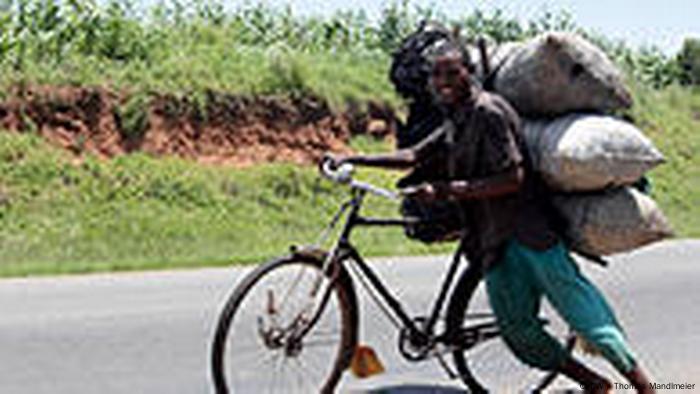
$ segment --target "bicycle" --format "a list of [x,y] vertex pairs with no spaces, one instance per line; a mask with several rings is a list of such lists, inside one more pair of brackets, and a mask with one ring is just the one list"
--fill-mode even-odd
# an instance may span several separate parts
[[[365,197],[369,194],[395,199],[399,197],[396,193],[353,179],[352,166],[345,165],[335,170],[326,162],[321,165],[322,175],[335,182],[349,186],[351,198],[342,204],[321,237],[324,241],[344,216],[346,221],[340,228],[338,239],[328,251],[313,247],[292,247],[290,254],[259,266],[246,276],[227,299],[219,316],[211,351],[211,371],[216,392],[221,394],[251,390],[242,387],[255,387],[255,392],[264,392],[263,386],[282,385],[275,392],[289,393],[298,388],[300,392],[332,393],[351,361],[358,342],[359,317],[355,281],[350,271],[374,298],[387,316],[398,324],[400,354],[413,363],[435,358],[451,378],[459,378],[472,393],[486,393],[487,385],[475,370],[488,359],[477,350],[497,341],[500,335],[496,319],[491,313],[473,311],[470,303],[482,278],[481,267],[468,263],[454,284],[462,258],[461,242],[454,254],[431,310],[426,316],[411,317],[398,299],[392,294],[350,241],[352,230],[362,226],[402,226],[418,224],[418,220],[411,218],[368,218],[360,214]],[[539,392],[549,386],[556,377],[556,372],[535,377],[532,391]],[[302,360],[302,356],[323,349],[320,357]],[[255,364],[249,363],[249,357],[267,353]],[[575,344],[571,335],[566,342],[570,352]],[[446,354],[452,357],[452,365],[445,359]],[[255,371],[262,371],[262,376],[255,377]],[[500,343],[503,353],[508,351]],[[280,283],[282,288],[272,287]]]

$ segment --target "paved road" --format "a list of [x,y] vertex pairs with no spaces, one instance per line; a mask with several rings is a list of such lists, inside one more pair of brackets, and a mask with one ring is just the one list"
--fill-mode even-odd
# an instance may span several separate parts
[[[0,393],[61,394],[102,393],[207,393],[211,391],[207,369],[209,341],[219,304],[246,269],[207,269],[207,270],[86,276],[54,278],[0,280]],[[640,357],[660,382],[695,383],[700,393],[700,289],[700,241],[681,241],[660,245],[614,259],[613,268],[606,270],[584,264],[584,269],[604,290],[617,310]],[[446,378],[436,363],[412,365],[401,361],[395,350],[395,335],[375,307],[364,299],[362,341],[375,347],[389,370],[383,375],[362,382],[348,376],[342,383],[343,392],[454,392],[460,386]],[[391,287],[404,298],[417,305],[427,305],[434,295],[436,283],[444,268],[440,258],[404,258],[378,261],[375,265]]]

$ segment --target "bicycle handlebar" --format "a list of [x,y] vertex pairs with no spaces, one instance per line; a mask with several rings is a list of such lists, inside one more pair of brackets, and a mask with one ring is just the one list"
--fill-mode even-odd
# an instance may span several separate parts
[[357,181],[353,179],[354,170],[354,166],[349,163],[342,164],[335,169],[333,165],[332,160],[328,158],[324,158],[320,166],[321,175],[330,180],[336,183],[349,185],[351,189],[364,191],[378,196],[395,200],[399,198],[399,194],[394,192],[366,182]]

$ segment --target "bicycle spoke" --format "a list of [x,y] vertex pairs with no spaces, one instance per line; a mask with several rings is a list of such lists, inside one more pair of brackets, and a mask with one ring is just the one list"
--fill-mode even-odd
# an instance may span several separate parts
[[304,392],[313,392],[319,389],[315,387],[309,382],[309,377],[305,374],[305,370],[302,367],[300,362],[298,358],[293,358],[290,363],[294,365],[294,371],[297,372],[299,387],[303,389],[303,388],[308,387],[311,389]]
[[318,340],[320,341],[306,342],[304,343],[304,347],[308,348],[331,345],[337,342],[338,341],[333,341],[329,340],[325,341]]
[[303,276],[307,269],[307,267],[299,267],[299,272],[296,278],[293,282],[292,284],[285,295],[282,299],[282,304],[280,305],[280,309],[283,309],[287,302],[289,300],[293,290],[295,290],[300,282],[301,282],[301,277]]
[[[264,356],[256,362],[239,362],[229,365],[229,369],[231,373],[232,382],[235,384],[251,381],[258,381],[262,378],[258,371],[270,371],[274,365],[274,362],[279,358],[277,354],[269,354]],[[246,365],[251,366],[244,371],[241,371],[241,365]]]
[[254,351],[249,351],[245,353],[236,352],[236,358],[239,363],[242,361],[252,361],[253,359],[257,359],[262,356],[263,360],[258,360],[257,362],[263,364],[271,355],[266,355],[262,349],[257,349]]
[[280,373],[281,366],[284,361],[284,357],[280,354],[280,357],[276,360],[277,362],[274,367],[273,370],[273,377],[270,381],[270,385],[267,387],[269,388],[268,392],[272,394],[274,394],[276,385],[279,380],[280,376],[279,376],[281,372]]
[[341,332],[340,330],[336,329],[337,330],[327,331],[321,331],[315,330],[310,332],[306,337],[307,338],[327,337],[332,336],[340,336]]
[[307,360],[310,365],[311,363],[311,370],[314,371],[324,371],[327,367],[327,365],[323,366],[323,360],[321,360],[321,366],[319,366],[319,364],[318,357],[315,357],[311,356],[306,358],[309,360]]
[[[312,365],[311,368],[307,367],[306,368],[306,363],[300,359],[295,359],[295,360],[298,364],[301,370],[306,371],[308,371],[307,375],[310,376],[314,376],[314,377],[318,376],[319,371],[324,371],[324,369],[318,369],[316,364]],[[311,387],[316,390],[318,389],[318,387],[314,388],[315,387]],[[318,380],[314,378],[313,381],[314,381]],[[312,371],[316,371],[315,373]]]

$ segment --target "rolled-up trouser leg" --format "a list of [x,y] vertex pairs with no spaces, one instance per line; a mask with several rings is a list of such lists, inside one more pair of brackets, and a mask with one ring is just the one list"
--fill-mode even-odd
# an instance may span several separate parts
[[487,291],[491,306],[498,320],[502,338],[515,355],[523,362],[533,367],[545,370],[555,370],[564,362],[568,355],[560,343],[545,331],[542,323],[537,317],[540,307],[542,293],[533,283],[533,278],[526,264],[518,253],[517,246],[511,242],[508,246],[501,261],[489,270],[486,276]]
[[636,364],[635,359],[628,346],[621,328],[611,308],[600,291],[588,280],[581,273],[579,268],[571,257],[567,249],[560,243],[554,247],[542,252],[520,246],[520,254],[529,262],[538,287],[544,294],[552,305],[573,330],[591,344],[619,371],[624,374],[632,370]]

